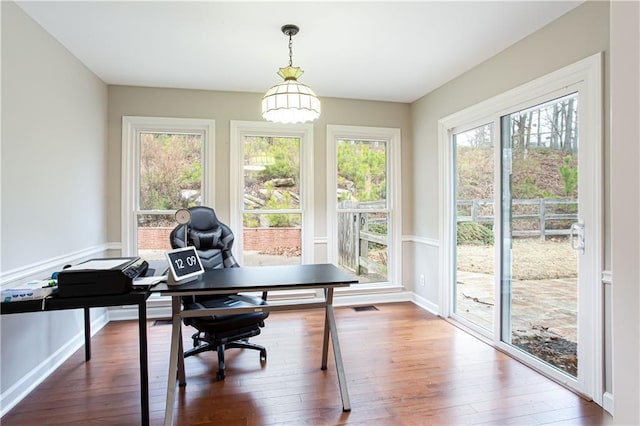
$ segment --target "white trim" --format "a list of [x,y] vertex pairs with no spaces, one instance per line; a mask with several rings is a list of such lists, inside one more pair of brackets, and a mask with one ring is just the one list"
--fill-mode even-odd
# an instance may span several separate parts
[[438,310],[439,310],[437,305],[425,298],[415,293],[413,293],[413,298],[412,302],[423,309],[433,314],[434,315],[438,316]]
[[613,279],[612,272],[609,270],[605,270],[602,272],[602,276],[601,280],[604,285],[609,285],[610,287],[613,283]]
[[[389,291],[376,293],[370,292],[364,292],[355,294],[351,294],[343,292],[334,294],[334,306],[339,307],[354,306],[370,304],[377,304],[403,302],[412,301],[414,304],[417,296],[419,301],[421,298],[410,292],[404,290],[400,291],[395,287]],[[133,306],[120,306],[116,307],[108,307],[108,313],[109,321],[134,320],[138,319],[137,307]],[[171,301],[168,299],[160,301],[153,306],[149,306],[149,302],[147,302],[147,319],[165,319],[171,317]],[[271,292],[268,301],[273,304],[277,304],[286,301],[298,299],[305,299],[305,301],[312,301],[316,299],[319,301],[325,300],[321,297],[317,297],[316,292],[307,292],[294,295],[288,294],[278,295]],[[432,312],[429,302],[424,303],[417,303],[422,307]]]
[[359,294],[353,294],[335,295],[334,302],[334,306],[340,307],[349,306],[353,306],[373,304],[379,304],[412,301],[412,293],[407,291],[397,291],[397,288],[395,292],[387,293],[373,293],[371,292]]
[[215,120],[179,118],[128,116],[122,116],[122,145],[121,196],[121,251],[123,256],[132,256],[137,254],[137,236],[135,230],[137,203],[137,190],[139,186],[139,155],[138,136],[140,132],[188,132],[201,133],[203,137],[202,144],[202,205],[212,205],[215,201]]
[[[0,395],[0,406],[1,408],[0,417],[2,417],[25,398],[38,386],[48,378],[54,371],[74,354],[79,349],[84,346],[84,329],[81,329],[77,334],[59,349],[37,365],[28,373],[21,378]],[[91,322],[91,335],[94,335],[108,323],[107,315],[105,313]]]
[[436,248],[440,246],[440,244],[439,240],[431,238],[417,236],[413,235],[409,235],[411,236],[403,236],[402,239],[403,242],[414,242],[414,243],[432,247],[436,247]]
[[401,130],[397,128],[372,127],[341,125],[327,125],[326,137],[327,195],[327,256],[330,263],[337,264],[337,235],[336,210],[337,202],[335,193],[337,169],[336,158],[336,140],[341,139],[366,140],[385,140],[387,144],[387,198],[390,224],[391,226],[389,238],[388,257],[388,263],[390,267],[387,278],[390,283],[398,285],[402,284],[402,213],[401,190]]
[[[454,233],[454,224],[450,217],[451,209],[453,202],[453,185],[454,179],[452,147],[450,141],[452,136],[450,131],[458,121],[454,121],[454,117],[450,116],[438,121],[438,127],[439,179],[439,192],[438,197],[440,209],[439,222],[439,283],[438,314],[447,319],[452,313],[452,294],[451,284],[454,280],[452,267],[454,261],[452,241]],[[459,122],[463,122],[464,118],[460,117]]]
[[[243,229],[242,213],[244,187],[242,139],[247,135],[272,136],[285,136],[300,138],[300,196],[302,216],[302,263],[314,263],[314,168],[313,155],[314,151],[313,124],[280,124],[263,121],[250,121],[230,120],[230,213],[229,226],[233,229]],[[243,264],[242,257],[243,237],[242,232],[236,232],[233,252],[239,263]]]
[[22,266],[18,268],[7,271],[3,271],[0,275],[0,286],[4,288],[9,285],[13,285],[15,282],[30,279],[35,276],[42,276],[51,274],[51,272],[61,269],[65,264],[75,264],[97,255],[101,255],[111,247],[108,244],[91,247],[81,250],[52,258],[42,261],[36,262]]
[[613,415],[614,405],[614,398],[613,394],[609,392],[605,392],[602,399],[603,399],[602,406],[609,414]]
[[[579,123],[580,145],[591,149],[580,148],[579,174],[580,201],[594,207],[593,211],[580,213],[587,223],[585,240],[590,242],[580,262],[581,292],[590,296],[579,298],[578,319],[582,333],[578,347],[581,373],[576,384],[577,389],[602,405],[603,383],[603,295],[602,286],[593,281],[602,278],[603,225],[602,88],[602,54],[599,53],[439,120],[438,125],[439,140],[440,184],[439,200],[443,213],[440,217],[440,291],[439,304],[440,314],[445,318],[451,316],[453,264],[453,238],[455,230],[451,212],[453,189],[453,155],[450,141],[453,133],[470,129],[482,124],[494,123],[496,141],[500,140],[499,117],[527,106],[577,91],[580,97],[579,104],[580,118]],[[492,340],[499,344],[499,313],[497,309]],[[496,273],[496,306],[501,306],[500,280]],[[496,198],[501,194],[500,181],[496,179]],[[495,235],[498,241],[501,236]]]

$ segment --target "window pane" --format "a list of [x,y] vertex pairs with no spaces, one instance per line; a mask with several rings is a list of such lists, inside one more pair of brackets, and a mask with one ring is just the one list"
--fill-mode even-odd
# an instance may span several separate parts
[[302,216],[300,210],[300,137],[245,136],[244,141],[244,153],[243,248],[243,266],[259,266],[297,264],[301,263]]
[[302,235],[301,220],[301,214],[297,213],[244,213],[243,218],[244,225],[243,238],[243,266],[257,266],[301,264],[301,239]]
[[270,210],[279,209],[300,209],[300,192],[299,188],[300,174],[300,138],[276,137],[251,136],[244,139],[244,210],[266,209]]
[[455,162],[456,243],[455,293],[453,310],[456,314],[473,323],[488,330],[493,330],[494,300],[494,232],[493,228],[494,214],[494,141],[493,126],[489,124],[453,135]]
[[578,185],[579,140],[578,135],[578,94],[573,94],[502,117],[504,159],[503,170],[503,288],[502,337],[504,341],[576,378],[578,370],[578,251],[572,248],[572,225],[578,221],[579,190]]
[[382,282],[387,281],[388,237],[388,214],[380,212],[338,212],[338,265],[358,276],[359,282]]
[[169,234],[177,224],[174,218],[174,214],[137,214],[137,229],[138,255],[146,260],[159,260],[164,259],[164,252],[171,249]]
[[139,209],[136,215],[137,223],[137,243],[138,255],[147,260],[163,259],[165,251],[170,249],[169,234],[176,225],[173,212],[178,209],[202,204],[202,134],[181,134],[157,132],[144,132],[139,134],[140,164]]
[[140,133],[140,177],[139,210],[172,210],[201,204],[202,174],[202,134],[197,134]]
[[[387,160],[386,141],[337,140],[337,199],[339,204],[344,201],[354,201],[359,203],[359,208],[378,208],[382,202],[382,208],[386,208]],[[347,208],[343,203],[342,208]]]

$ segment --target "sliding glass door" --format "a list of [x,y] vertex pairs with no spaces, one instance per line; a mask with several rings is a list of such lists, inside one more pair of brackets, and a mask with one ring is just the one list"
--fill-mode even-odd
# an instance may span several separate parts
[[443,185],[441,200],[445,210],[442,220],[442,284],[440,296],[440,314],[483,336],[505,352],[597,401],[602,401],[603,308],[602,273],[602,185],[601,58],[596,55],[439,121]]
[[453,297],[453,313],[463,320],[489,331],[493,330],[494,307],[495,303],[494,290],[495,285],[494,260],[494,161],[495,153],[493,124],[485,124],[466,131],[461,131],[453,134],[453,143],[455,178],[455,224],[456,228],[455,261],[455,273]]
[[583,249],[583,236],[579,213],[580,201],[578,187],[578,94],[573,94],[522,110],[501,117],[502,141],[502,239],[501,243],[502,277],[502,314],[501,335],[504,342],[569,375],[577,378],[578,364],[578,283],[579,279],[578,258]]

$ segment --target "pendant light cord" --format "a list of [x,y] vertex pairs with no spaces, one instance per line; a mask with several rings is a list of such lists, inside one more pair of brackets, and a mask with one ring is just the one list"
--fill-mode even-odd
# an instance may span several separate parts
[[293,34],[289,33],[289,66],[292,67],[292,35]]

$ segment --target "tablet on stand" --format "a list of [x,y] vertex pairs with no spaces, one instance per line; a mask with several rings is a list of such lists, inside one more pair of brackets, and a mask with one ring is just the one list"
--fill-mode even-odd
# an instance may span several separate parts
[[195,247],[191,246],[186,247],[172,250],[166,252],[166,257],[169,264],[169,271],[167,275],[167,285],[178,285],[195,280],[205,272]]

